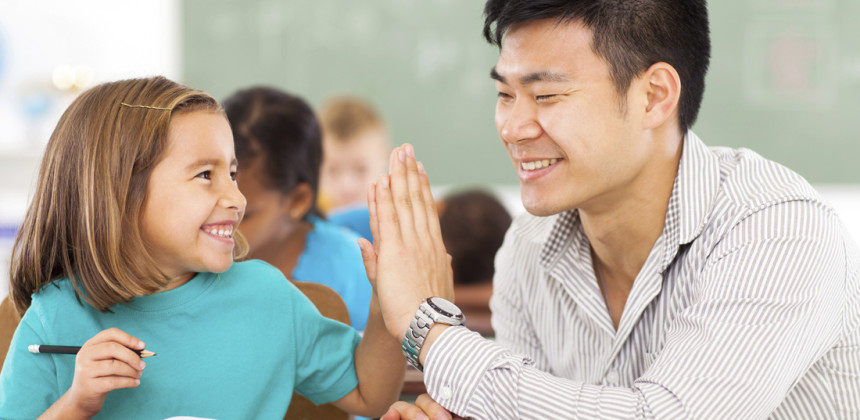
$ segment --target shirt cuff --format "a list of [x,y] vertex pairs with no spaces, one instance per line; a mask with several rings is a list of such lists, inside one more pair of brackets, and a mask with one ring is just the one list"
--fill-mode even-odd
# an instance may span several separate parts
[[424,381],[429,395],[437,402],[452,412],[459,414],[466,413],[467,405],[485,374],[491,369],[508,368],[519,370],[522,366],[532,364],[531,360],[524,356],[514,356],[495,343],[462,326],[448,327],[436,340],[428,352],[424,366]]

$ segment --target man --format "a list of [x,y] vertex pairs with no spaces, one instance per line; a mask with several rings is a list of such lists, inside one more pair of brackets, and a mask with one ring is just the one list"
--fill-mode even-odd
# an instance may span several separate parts
[[529,214],[515,220],[497,257],[492,304],[495,344],[458,325],[457,310],[436,300],[416,308],[423,297],[448,296],[443,247],[435,236],[435,213],[425,209],[430,191],[409,146],[394,151],[390,179],[384,176],[370,195],[377,250],[363,243],[364,258],[376,272],[377,289],[389,332],[404,339],[407,356],[417,353],[429,394],[412,406],[398,402],[384,418],[414,418],[441,413],[440,406],[461,416],[479,418],[674,418],[757,419],[860,418],[860,253],[834,212],[800,176],[745,149],[708,148],[691,130],[700,104],[709,57],[708,21],[705,0],[583,1],[488,0],[484,34],[502,49],[491,74],[499,93],[495,124],[520,177],[523,203]]

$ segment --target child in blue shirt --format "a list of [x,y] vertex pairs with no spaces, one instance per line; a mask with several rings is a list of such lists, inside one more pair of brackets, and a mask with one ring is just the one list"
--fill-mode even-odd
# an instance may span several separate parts
[[301,98],[274,88],[264,87],[250,87],[236,92],[224,100],[224,109],[232,127],[238,161],[243,169],[237,178],[239,188],[249,201],[241,230],[249,245],[249,256],[271,263],[292,280],[325,284],[337,292],[347,306],[352,327],[360,331],[365,330],[372,292],[365,270],[356,234],[324,219],[316,204],[323,150],[320,127],[312,108]]
[[[283,418],[294,390],[317,403],[331,402],[352,414],[378,416],[396,399],[403,374],[400,344],[387,332],[374,294],[363,340],[349,326],[322,317],[311,304],[277,269],[261,261],[233,262],[247,247],[236,229],[245,212],[245,199],[235,183],[237,167],[230,127],[216,99],[161,77],[108,82],[86,91],[71,104],[58,123],[45,152],[36,191],[13,250],[10,295],[22,319],[14,335],[0,379],[0,418],[165,418],[175,416],[219,418]],[[82,345],[77,355],[29,353],[28,347],[35,344]],[[145,348],[158,354],[143,361],[138,352]]]

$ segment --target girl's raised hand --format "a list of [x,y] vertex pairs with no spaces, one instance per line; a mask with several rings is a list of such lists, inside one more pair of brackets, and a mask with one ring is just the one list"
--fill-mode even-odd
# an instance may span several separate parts
[[75,413],[79,415],[70,417],[92,417],[100,411],[108,392],[117,389],[138,387],[145,364],[135,351],[144,349],[145,345],[142,341],[116,328],[111,328],[100,332],[85,343],[77,354],[75,362],[75,372],[72,386],[60,400],[52,408],[68,414]]

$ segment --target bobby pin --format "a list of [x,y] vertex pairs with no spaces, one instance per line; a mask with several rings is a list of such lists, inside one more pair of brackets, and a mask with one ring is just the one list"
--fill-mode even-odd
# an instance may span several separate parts
[[121,105],[124,106],[132,108],[142,108],[158,110],[172,111],[172,108],[159,107],[143,105],[133,105],[122,102],[121,101]]

